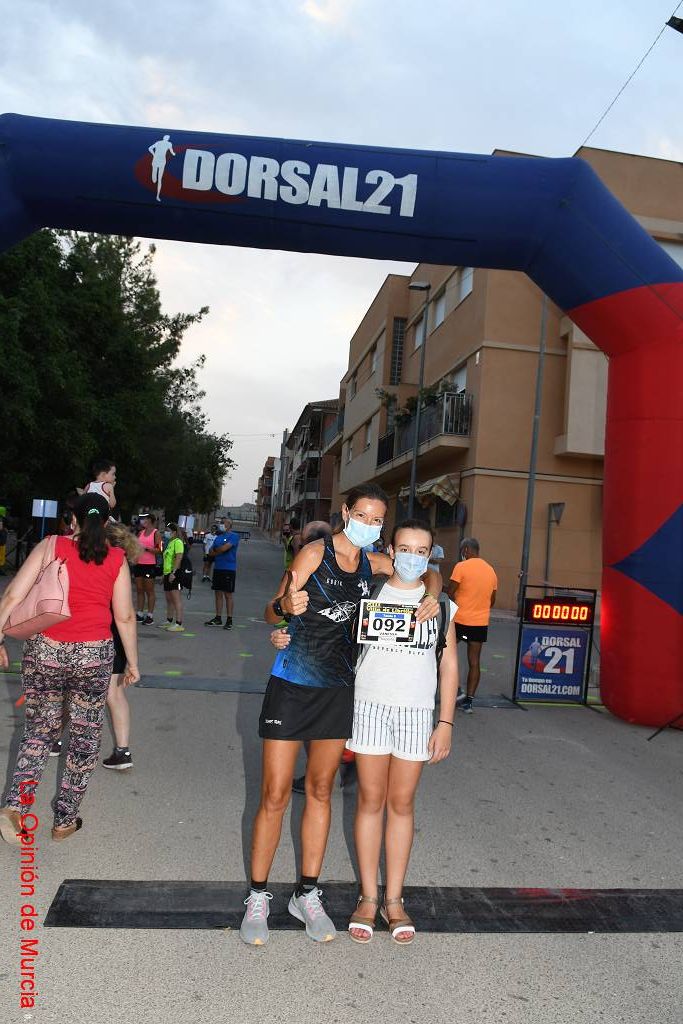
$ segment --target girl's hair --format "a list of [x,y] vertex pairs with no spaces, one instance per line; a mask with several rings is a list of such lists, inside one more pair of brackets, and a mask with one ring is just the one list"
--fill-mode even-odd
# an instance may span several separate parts
[[86,563],[93,562],[97,565],[101,565],[107,556],[108,550],[108,544],[105,529],[109,516],[109,504],[105,496],[95,493],[85,493],[78,501],[74,510],[79,527],[77,543],[80,558]]
[[380,501],[388,508],[389,500],[385,491],[379,486],[373,483],[366,483],[353,488],[348,494],[345,503],[350,510],[359,500],[364,499]]
[[129,563],[135,564],[142,551],[142,547],[136,538],[125,525],[118,523],[113,523],[109,522],[106,526],[105,531],[106,538],[111,546],[122,548]]
[[398,532],[404,529],[420,530],[430,535],[430,543],[433,547],[434,540],[434,536],[432,528],[428,523],[418,519],[412,518],[403,521],[394,526],[391,538],[391,546],[395,548],[395,540]]

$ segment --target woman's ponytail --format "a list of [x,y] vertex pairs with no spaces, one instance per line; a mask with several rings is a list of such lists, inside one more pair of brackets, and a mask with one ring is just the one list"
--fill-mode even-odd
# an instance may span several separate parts
[[105,497],[96,493],[86,493],[81,497],[75,510],[79,531],[76,541],[80,557],[85,563],[93,562],[97,565],[102,565],[107,555],[109,547],[106,536],[105,528],[109,517],[109,503]]

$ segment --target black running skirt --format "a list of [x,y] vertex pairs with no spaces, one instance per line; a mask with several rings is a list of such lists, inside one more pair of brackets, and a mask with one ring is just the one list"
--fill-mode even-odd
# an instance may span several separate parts
[[122,641],[118,630],[113,620],[111,627],[115,654],[112,669],[112,675],[120,674],[124,672],[126,667],[127,661]]
[[352,733],[354,690],[353,686],[323,687],[301,686],[271,675],[268,683],[259,720],[259,736],[264,739],[299,740],[334,739],[348,739]]

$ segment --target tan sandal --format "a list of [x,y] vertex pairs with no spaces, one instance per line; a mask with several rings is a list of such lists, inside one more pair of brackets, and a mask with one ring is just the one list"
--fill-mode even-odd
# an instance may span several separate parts
[[0,809],[0,834],[4,841],[12,845],[21,845],[22,837],[28,835],[27,830],[21,825],[21,812],[13,808],[7,806]]
[[[414,924],[409,916],[405,913],[403,897],[386,900],[380,910],[380,915],[389,928],[391,933],[392,940],[401,945],[409,945],[414,939],[416,930]],[[389,914],[388,907],[399,905],[403,913],[393,917]],[[399,939],[400,934],[406,936],[404,939]]]
[[[375,919],[380,902],[379,898],[365,896],[361,894],[358,898],[356,911],[351,916],[348,927],[351,939],[360,944],[367,944],[372,940],[374,933]],[[364,902],[375,906],[372,917],[367,917],[359,914],[358,910]],[[352,928],[360,929],[365,933],[365,937],[361,938],[354,936],[351,932]]]
[[65,826],[57,826],[52,828],[52,840],[58,842],[64,841],[80,830],[83,825],[82,819],[79,816],[71,825]]

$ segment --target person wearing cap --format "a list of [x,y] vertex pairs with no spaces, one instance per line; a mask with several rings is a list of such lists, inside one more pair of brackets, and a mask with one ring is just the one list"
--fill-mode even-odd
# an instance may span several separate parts
[[177,575],[184,552],[184,545],[178,534],[178,523],[171,522],[166,524],[164,534],[165,546],[163,554],[163,584],[167,606],[167,623],[162,627],[170,632],[183,632],[183,608],[180,582]]
[[112,613],[121,638],[127,662],[123,680],[125,686],[139,681],[136,623],[131,596],[131,578],[123,549],[109,545],[105,530],[109,516],[109,502],[105,496],[97,493],[82,495],[74,507],[75,535],[45,538],[33,550],[0,599],[0,670],[10,666],[3,630],[14,609],[27,596],[54,548],[54,557],[64,560],[69,578],[69,618],[26,640],[21,669],[26,711],[24,730],[4,807],[0,808],[0,834],[5,841],[20,846],[28,834],[22,818],[29,812],[52,746],[62,733],[64,710],[69,709],[71,720],[65,766],[54,808],[53,841],[64,841],[83,827],[78,812],[98,759],[106,698],[113,667]]

